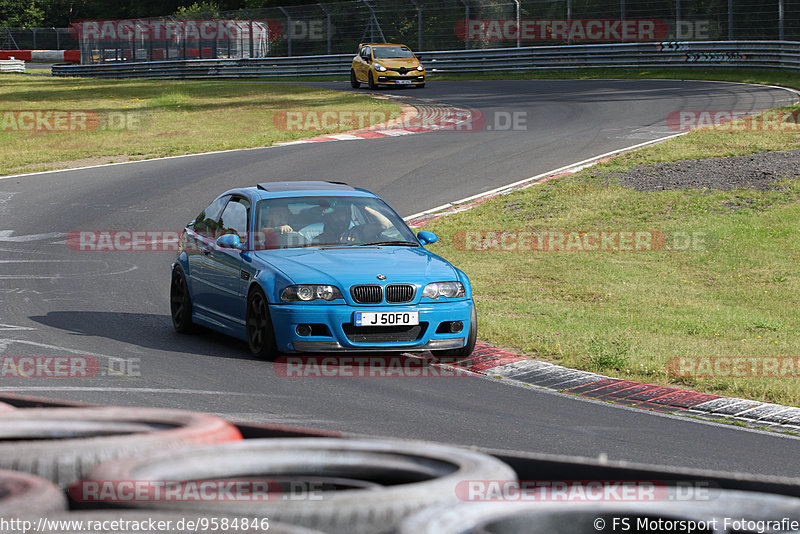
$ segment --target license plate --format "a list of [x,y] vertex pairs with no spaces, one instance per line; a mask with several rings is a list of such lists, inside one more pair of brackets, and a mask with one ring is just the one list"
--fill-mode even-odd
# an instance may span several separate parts
[[412,83],[411,80],[396,80],[395,84],[410,84]]
[[356,312],[354,322],[355,326],[382,326],[405,325],[419,325],[418,312],[414,311],[412,312]]

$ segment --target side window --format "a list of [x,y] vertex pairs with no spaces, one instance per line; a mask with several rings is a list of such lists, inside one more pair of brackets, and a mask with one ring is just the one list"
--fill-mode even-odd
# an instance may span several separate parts
[[220,214],[225,206],[226,202],[230,199],[230,195],[219,198],[215,200],[195,218],[192,227],[196,232],[204,234],[211,234],[215,233],[218,227],[218,221]]
[[362,50],[361,54],[363,58],[365,61],[369,61],[371,53],[370,52],[370,48],[369,46],[365,46]]
[[240,198],[232,198],[225,208],[219,220],[219,235],[231,233],[235,233],[239,235],[240,239],[245,242],[247,234],[250,203],[246,199]]

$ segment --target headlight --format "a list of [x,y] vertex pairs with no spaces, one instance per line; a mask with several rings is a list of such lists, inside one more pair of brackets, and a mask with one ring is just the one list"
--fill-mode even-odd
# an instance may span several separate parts
[[424,71],[425,70],[423,66],[422,65],[418,65],[416,68],[416,70],[420,71]]
[[374,66],[375,70],[376,70],[379,72],[383,72],[387,71],[387,68],[384,66],[378,63],[375,63]]
[[451,298],[465,297],[465,291],[463,285],[459,282],[437,282],[426,285],[422,295],[424,297],[435,299],[440,297]]
[[318,299],[329,301],[337,299],[342,299],[343,297],[340,291],[336,286],[328,285],[293,285],[285,288],[281,294],[281,299],[285,301],[310,301]]

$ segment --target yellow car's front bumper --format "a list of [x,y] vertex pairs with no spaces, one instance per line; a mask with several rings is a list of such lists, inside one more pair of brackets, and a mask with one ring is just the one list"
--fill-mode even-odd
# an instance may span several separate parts
[[373,70],[373,78],[377,84],[394,85],[402,86],[403,85],[420,85],[426,83],[426,76],[424,71],[421,72],[416,70],[410,71],[404,75],[392,71],[380,72]]

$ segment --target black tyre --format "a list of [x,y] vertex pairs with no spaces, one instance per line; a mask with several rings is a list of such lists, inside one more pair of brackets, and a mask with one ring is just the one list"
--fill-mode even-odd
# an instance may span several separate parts
[[375,82],[371,71],[370,70],[368,77],[368,85],[370,89],[375,90],[379,87],[378,86]]
[[206,444],[241,439],[241,434],[235,426],[219,417],[190,411],[147,408],[95,407],[89,408],[29,408],[0,413],[0,468],[24,472],[39,476],[64,487],[79,479],[100,463],[119,456],[197,444]]
[[416,88],[424,88],[426,84],[424,83],[416,85]]
[[432,355],[439,357],[449,357],[464,358],[470,356],[474,349],[477,339],[477,315],[475,305],[473,304],[469,330],[466,343],[463,347],[455,349],[451,349],[432,351]]
[[189,333],[193,330],[191,301],[184,271],[180,266],[176,266],[173,270],[170,291],[170,303],[172,320],[175,331],[179,333]]
[[360,88],[361,84],[357,79],[354,70],[351,69],[350,74],[350,81],[351,87],[356,89]]
[[26,515],[48,515],[53,512],[65,511],[67,507],[67,501],[61,489],[51,482],[42,478],[25,473],[13,471],[0,470],[0,517]]
[[260,358],[267,360],[273,360],[278,354],[275,339],[273,326],[269,312],[268,303],[264,293],[258,286],[251,291],[247,301],[246,324],[247,336],[249,347],[252,353]]
[[[205,480],[256,480],[262,483],[280,480],[292,491],[269,492],[269,499],[220,499],[148,502],[125,501],[118,504],[125,507],[170,509],[174,511],[231,514],[259,517],[341,534],[374,534],[388,532],[408,514],[437,503],[458,503],[459,498],[455,490],[474,480],[517,480],[516,473],[506,464],[491,456],[450,446],[420,442],[396,440],[367,440],[324,438],[250,439],[233,443],[140,455],[104,463],[90,474],[91,481],[122,481],[137,480],[160,481],[181,480],[199,483]],[[340,482],[312,486],[320,479]],[[307,497],[293,498],[301,493]]]

